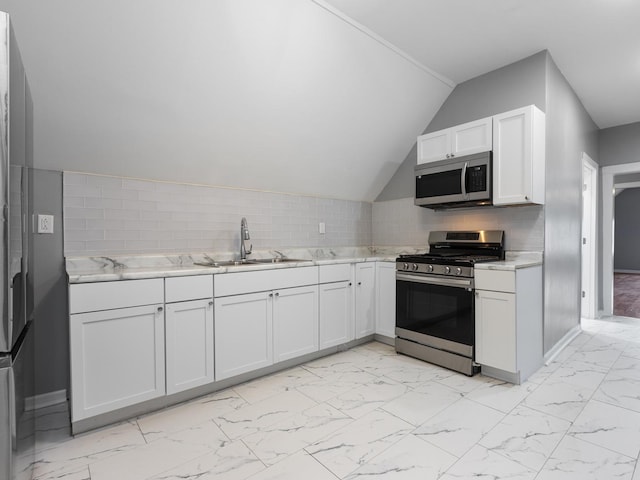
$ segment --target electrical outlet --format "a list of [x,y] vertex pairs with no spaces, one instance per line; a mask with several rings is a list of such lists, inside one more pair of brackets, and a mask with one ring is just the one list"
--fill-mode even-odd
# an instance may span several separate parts
[[38,220],[37,227],[37,233],[42,234],[54,234],[54,215],[46,215],[38,214],[37,219]]
[[326,233],[326,229],[325,224],[324,222],[320,222],[319,225],[319,232],[320,234],[324,234]]

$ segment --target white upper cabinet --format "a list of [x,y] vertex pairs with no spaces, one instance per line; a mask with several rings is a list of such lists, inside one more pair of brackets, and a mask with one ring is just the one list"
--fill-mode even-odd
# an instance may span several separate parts
[[544,204],[545,188],[545,114],[533,105],[493,116],[493,205]]
[[418,154],[416,163],[420,164],[492,150],[492,117],[486,118],[470,122],[443,130],[423,135],[418,137],[417,146]]

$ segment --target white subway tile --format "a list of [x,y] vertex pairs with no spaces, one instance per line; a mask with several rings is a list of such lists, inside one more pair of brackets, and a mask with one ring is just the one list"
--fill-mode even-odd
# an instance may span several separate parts
[[132,220],[140,218],[140,212],[135,210],[113,209],[104,209],[104,215],[106,219],[115,219]]
[[156,186],[158,182],[144,180],[132,179],[123,179],[122,181],[121,188],[128,190],[135,190],[141,192],[150,192],[156,190]]
[[64,214],[65,218],[82,218],[86,219],[95,218],[104,218],[104,210],[100,209],[93,209],[81,207],[64,207]]
[[85,197],[84,200],[84,206],[88,208],[99,208],[103,209],[107,208],[112,209],[122,209],[122,200],[118,199],[106,198],[99,198]]
[[105,240],[105,232],[102,230],[65,230],[65,239],[71,242],[76,241],[101,240]]
[[63,187],[63,195],[66,197],[94,197],[98,198],[102,196],[102,191],[100,187],[83,184],[70,184]]
[[88,175],[86,180],[86,184],[92,186],[105,188],[122,189],[123,178],[106,176],[95,175]]

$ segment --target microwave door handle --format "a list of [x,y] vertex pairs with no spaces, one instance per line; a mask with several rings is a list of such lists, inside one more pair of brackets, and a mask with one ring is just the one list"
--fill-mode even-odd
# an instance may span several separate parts
[[467,174],[468,162],[465,162],[462,169],[461,180],[461,187],[462,195],[466,197],[467,193],[466,189],[467,179]]

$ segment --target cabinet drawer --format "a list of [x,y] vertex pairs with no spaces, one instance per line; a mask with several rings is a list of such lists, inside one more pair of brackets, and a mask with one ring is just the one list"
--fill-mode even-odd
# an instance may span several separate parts
[[347,263],[343,264],[323,265],[318,267],[319,269],[319,283],[330,283],[334,282],[347,281],[351,279],[351,264]]
[[165,303],[202,299],[213,297],[213,275],[200,275],[196,276],[178,277],[165,278]]
[[475,288],[483,290],[498,291],[515,293],[515,271],[491,270],[475,269],[474,273],[475,283]]
[[69,292],[69,305],[71,314],[77,313],[145,305],[164,303],[164,281],[161,277],[152,279],[132,280],[79,284],[70,285]]
[[308,285],[314,285],[318,283],[318,266],[302,267],[265,270],[250,272],[240,272],[217,275],[215,283],[215,296],[218,297],[273,290]]

